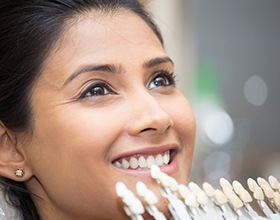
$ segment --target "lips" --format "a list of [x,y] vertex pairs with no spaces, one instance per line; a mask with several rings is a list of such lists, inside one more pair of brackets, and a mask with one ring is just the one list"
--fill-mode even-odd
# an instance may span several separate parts
[[121,157],[116,160],[114,160],[112,164],[116,167],[121,169],[138,170],[148,170],[154,164],[155,164],[160,167],[162,167],[166,166],[171,163],[175,153],[175,150],[171,149],[169,149],[159,153],[150,154],[140,153],[134,154],[130,156]]

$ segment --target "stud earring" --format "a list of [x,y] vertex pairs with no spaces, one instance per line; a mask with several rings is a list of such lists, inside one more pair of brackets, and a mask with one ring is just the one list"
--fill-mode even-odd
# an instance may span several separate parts
[[24,176],[24,172],[23,168],[17,168],[15,171],[15,173],[16,177],[21,178]]

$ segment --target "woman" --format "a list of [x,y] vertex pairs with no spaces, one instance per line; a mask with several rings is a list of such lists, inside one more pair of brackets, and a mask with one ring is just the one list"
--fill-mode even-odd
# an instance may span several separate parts
[[[0,7],[0,52],[0,173],[7,199],[19,212],[23,219],[65,220],[112,219],[126,219],[125,214],[115,192],[115,184],[120,180],[133,190],[137,181],[141,180],[157,192],[157,185],[151,180],[149,168],[152,163],[157,163],[162,171],[172,176],[182,183],[186,182],[191,162],[195,132],[195,121],[189,104],[176,86],[173,63],[164,50],[162,38],[156,26],[138,0],[2,0]],[[162,201],[158,207],[166,213],[166,205]]]

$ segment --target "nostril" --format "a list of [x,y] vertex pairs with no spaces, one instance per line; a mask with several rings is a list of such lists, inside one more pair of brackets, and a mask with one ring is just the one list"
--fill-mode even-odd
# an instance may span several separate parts
[[150,131],[157,131],[161,133],[167,130],[173,126],[173,121],[170,117],[168,120],[154,120],[151,122],[149,122],[153,124],[153,126],[150,126],[145,128],[141,130],[140,131],[139,133]]
[[143,132],[152,130],[151,131],[157,130],[154,128],[146,128],[142,130],[141,129],[140,133]]
[[135,136],[140,134],[157,133],[164,133],[173,127],[173,121],[169,114],[161,109],[161,112],[157,111],[152,112],[139,115],[138,114],[134,115],[131,116],[131,119],[129,119],[126,128],[129,135]]

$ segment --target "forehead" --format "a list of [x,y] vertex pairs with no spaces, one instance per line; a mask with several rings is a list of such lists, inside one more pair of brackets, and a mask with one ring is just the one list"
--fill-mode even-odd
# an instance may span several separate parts
[[163,47],[156,35],[146,23],[146,22],[133,12],[123,10],[118,12],[107,14],[92,12],[83,15],[76,19],[69,21],[56,44],[54,48],[50,53],[45,63],[45,67],[50,67],[54,64],[52,63],[69,64],[70,59],[75,65],[75,62],[106,62],[109,58],[112,62],[112,59],[120,57],[120,54],[126,54],[133,50],[143,50],[145,45],[149,45],[150,49],[156,48],[163,51]]

